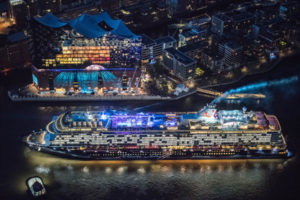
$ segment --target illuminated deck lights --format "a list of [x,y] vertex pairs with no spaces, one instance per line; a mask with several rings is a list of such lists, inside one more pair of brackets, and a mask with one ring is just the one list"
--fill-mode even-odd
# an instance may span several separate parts
[[[166,132],[184,132],[186,129],[181,127],[189,127],[189,132],[193,134],[200,134],[208,131],[211,133],[256,133],[258,129],[261,133],[266,133],[271,130],[280,131],[280,127],[276,118],[259,112],[253,113],[259,121],[248,121],[249,113],[245,113],[240,111],[223,111],[213,114],[214,123],[208,122],[204,118],[210,118],[203,114],[203,118],[195,118],[192,114],[190,120],[186,115],[183,119],[181,114],[167,113],[163,114],[145,113],[141,113],[133,114],[124,112],[106,111],[100,112],[73,112],[67,115],[64,114],[59,116],[55,121],[55,126],[58,132],[83,131],[103,131],[108,132],[112,131],[125,132],[153,132],[157,131]],[[265,122],[271,119],[273,120],[275,125],[270,126]],[[188,120],[187,124],[184,120]]]

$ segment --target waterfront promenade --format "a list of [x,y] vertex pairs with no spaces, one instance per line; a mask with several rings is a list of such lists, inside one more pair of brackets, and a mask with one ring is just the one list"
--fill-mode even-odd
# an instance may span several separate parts
[[33,96],[35,95],[29,96],[21,96],[13,93],[9,91],[8,94],[9,98],[13,101],[17,102],[28,101],[39,101],[43,102],[62,101],[117,101],[138,100],[169,100],[172,98],[170,97],[154,96],[142,95],[128,96],[130,95],[124,96],[120,95],[114,96],[98,96],[86,95],[66,96],[68,95],[60,96]]
[[[239,75],[232,79],[222,80],[218,80],[218,82],[214,84],[208,81],[204,84],[197,82],[196,86],[187,92],[183,92],[178,95],[179,96],[169,95],[162,96],[158,95],[149,95],[145,94],[141,95],[92,95],[88,94],[66,95],[46,95],[44,96],[32,94],[22,94],[17,91],[9,91],[8,95],[11,101],[18,102],[56,102],[54,101],[62,102],[83,101],[81,102],[88,101],[159,101],[174,100],[178,100],[196,93],[204,94],[209,96],[214,97],[222,95],[222,93],[218,91],[212,90],[211,88],[219,86],[232,84],[238,82],[244,78],[248,76],[259,74],[266,73],[273,69],[277,65],[279,64],[281,60],[287,57],[286,56],[269,63],[265,63],[259,66],[257,70],[250,71],[246,73],[239,74]],[[297,53],[293,53],[288,56],[296,54]]]

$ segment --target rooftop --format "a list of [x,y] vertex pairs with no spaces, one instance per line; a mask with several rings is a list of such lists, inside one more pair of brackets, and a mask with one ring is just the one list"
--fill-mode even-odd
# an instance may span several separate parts
[[181,35],[186,36],[184,37],[189,37],[194,36],[199,34],[199,32],[197,30],[193,29],[189,30],[187,30],[182,32]]
[[213,16],[213,17],[217,18],[223,21],[229,21],[230,19],[227,15],[223,14],[218,14]]
[[273,42],[277,40],[279,40],[280,37],[274,33],[270,31],[266,30],[261,31],[259,33],[259,37],[269,42]]
[[0,12],[6,12],[8,10],[8,6],[7,2],[1,2],[0,5]]
[[192,51],[197,49],[201,49],[206,47],[208,46],[208,42],[206,41],[199,41],[201,42],[197,42],[192,44],[186,45],[182,47],[181,46],[178,50],[184,53],[187,52]]
[[20,32],[19,32],[8,35],[7,40],[12,43],[17,42],[23,40],[27,38],[24,32],[22,31]]
[[170,54],[175,57],[175,59],[182,63],[186,65],[191,64],[196,62],[191,58],[187,56],[183,53],[179,51],[172,47],[165,50]]
[[229,47],[231,49],[237,50],[241,48],[242,48],[242,46],[236,42],[234,41],[230,41],[226,43],[225,46]]
[[217,51],[210,48],[205,48],[202,52],[206,55],[213,58],[214,60],[218,60],[223,58],[223,57],[219,55]]
[[39,16],[34,17],[34,19],[45,26],[47,26],[51,28],[59,28],[64,26],[68,24],[68,23],[61,20],[52,14],[53,13],[49,13],[41,17],[37,17]]
[[176,40],[171,36],[166,36],[159,38],[155,40],[156,42],[156,43],[160,44],[161,43],[176,42]]
[[148,36],[144,34],[141,35],[142,39],[142,44],[147,46],[150,45],[154,45],[155,43],[155,41],[151,38]]
[[83,14],[76,18],[72,20],[62,20],[58,18],[51,13],[49,13],[43,16],[38,16],[34,17],[35,20],[45,26],[53,28],[60,28],[68,25],[76,31],[82,35],[88,38],[94,38],[101,37],[107,33],[111,33],[118,36],[129,38],[136,38],[137,36],[129,30],[122,20],[115,20],[111,18],[107,12],[103,12],[95,15]]
[[245,20],[247,20],[255,17],[254,16],[254,15],[250,13],[246,12],[246,13],[235,14],[235,15],[230,16],[232,20],[232,21],[237,22],[241,22]]

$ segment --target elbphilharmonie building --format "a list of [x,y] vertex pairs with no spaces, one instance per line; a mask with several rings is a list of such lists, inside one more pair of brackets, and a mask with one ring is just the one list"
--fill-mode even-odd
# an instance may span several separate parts
[[[123,81],[124,83],[124,76],[130,77],[132,83],[138,76],[140,71],[141,55],[141,37],[131,32],[123,22],[122,20],[115,20],[110,17],[108,13],[103,12],[95,15],[83,14],[74,19],[68,20],[62,20],[50,13],[43,16],[37,16],[32,19],[30,25],[31,26],[30,33],[32,41],[32,55],[33,73],[32,75],[34,83],[40,91],[52,91],[62,89],[65,91],[78,90],[83,92],[90,91],[103,87],[110,88]],[[123,83],[123,86],[127,84]]]

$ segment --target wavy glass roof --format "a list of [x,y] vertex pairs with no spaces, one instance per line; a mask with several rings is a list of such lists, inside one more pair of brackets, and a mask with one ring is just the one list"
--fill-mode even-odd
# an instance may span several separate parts
[[[59,28],[64,26],[69,25],[76,31],[80,34],[88,38],[93,38],[102,37],[104,34],[109,33],[115,34],[115,35],[128,38],[136,38],[137,36],[129,30],[122,20],[115,20],[111,18],[107,12],[103,12],[96,15],[83,14],[78,17],[74,19],[69,21],[65,21],[58,18],[51,13],[49,13],[41,17],[34,17],[34,19],[45,26],[53,28]],[[105,25],[105,27],[102,26]]]
[[68,24],[67,22],[62,21],[55,16],[51,13],[49,13],[41,17],[34,17],[35,20],[44,25],[52,28],[59,28],[64,26]]

